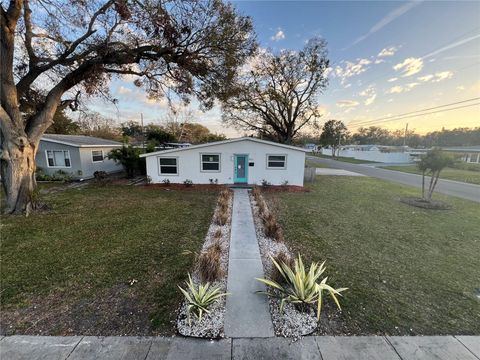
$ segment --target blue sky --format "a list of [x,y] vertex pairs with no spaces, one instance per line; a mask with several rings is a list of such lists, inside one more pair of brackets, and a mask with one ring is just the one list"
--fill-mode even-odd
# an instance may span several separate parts
[[[329,88],[318,99],[326,120],[333,118],[344,121],[353,130],[367,121],[394,129],[401,128],[408,122],[410,127],[420,132],[459,126],[480,126],[480,107],[476,106],[432,115],[382,123],[371,121],[379,118],[455,102],[480,96],[480,1],[438,1],[409,2],[391,1],[364,2],[328,1],[235,1],[235,5],[241,13],[252,17],[260,46],[277,51],[284,49],[300,49],[308,38],[320,36],[327,40],[331,64]],[[97,103],[93,106],[99,111],[120,121],[135,119],[142,111],[147,122],[160,123],[166,109],[165,102],[155,103],[147,100],[144,94],[132,86],[130,78],[111,83],[112,94],[121,100],[117,107]],[[199,122],[216,131],[232,136],[239,135],[234,129],[226,129],[221,123],[219,109],[204,114],[193,108]]]

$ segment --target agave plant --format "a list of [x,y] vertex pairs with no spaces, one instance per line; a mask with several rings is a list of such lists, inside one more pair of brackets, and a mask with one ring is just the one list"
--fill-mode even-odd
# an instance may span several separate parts
[[285,281],[285,286],[271,279],[257,278],[257,280],[278,291],[276,292],[260,292],[281,299],[280,310],[282,312],[286,302],[301,305],[309,305],[317,304],[317,320],[319,320],[322,306],[322,292],[327,290],[339,308],[341,308],[337,296],[341,296],[341,292],[347,290],[347,288],[341,288],[335,289],[326,283],[328,278],[326,277],[319,281],[320,276],[325,272],[325,262],[319,265],[313,261],[308,272],[306,270],[300,255],[299,254],[297,259],[295,259],[293,269],[289,265],[282,262],[277,262],[274,258],[270,257],[274,265],[277,269],[281,276]]
[[183,294],[187,303],[187,312],[189,324],[190,324],[191,316],[192,311],[195,316],[196,316],[199,321],[201,321],[203,313],[209,313],[208,307],[222,297],[228,295],[228,293],[220,293],[220,287],[210,287],[210,283],[195,285],[192,280],[192,279],[189,273],[188,278],[188,282],[186,280],[187,290],[183,289],[182,287],[178,286],[180,290]]

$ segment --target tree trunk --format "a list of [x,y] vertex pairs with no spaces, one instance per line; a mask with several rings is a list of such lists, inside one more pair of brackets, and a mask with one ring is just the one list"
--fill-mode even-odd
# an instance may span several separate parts
[[32,195],[36,186],[35,173],[36,166],[35,162],[36,146],[27,142],[26,137],[20,137],[12,141],[7,139],[3,138],[2,151],[2,157],[0,163],[0,172],[4,191],[6,195],[6,205],[4,212],[8,214],[24,214],[28,215],[34,206]]

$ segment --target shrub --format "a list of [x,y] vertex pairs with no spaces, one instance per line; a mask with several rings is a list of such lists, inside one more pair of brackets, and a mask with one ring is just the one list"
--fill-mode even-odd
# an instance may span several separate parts
[[190,187],[193,186],[193,181],[189,179],[186,179],[183,183],[186,187]]
[[225,211],[217,211],[214,217],[214,223],[217,225],[223,226],[227,223],[228,219],[228,213]]
[[211,185],[218,185],[218,180],[216,177],[215,179],[211,178],[210,177],[209,181]]
[[106,185],[106,184],[108,180],[108,174],[104,171],[95,171],[93,175],[94,175],[94,179],[95,183],[96,183],[103,186]]
[[162,182],[165,186],[169,186],[170,184],[170,180],[168,179],[163,179]]
[[294,260],[294,264],[293,268],[287,264],[283,263],[279,263],[271,257],[272,262],[279,272],[286,285],[280,284],[272,279],[257,278],[257,280],[276,290],[276,292],[259,292],[281,299],[280,310],[282,313],[285,303],[293,303],[302,309],[317,304],[317,320],[320,320],[320,316],[322,303],[322,295],[323,291],[328,291],[330,295],[340,309],[340,304],[337,297],[342,295],[340,294],[348,288],[343,288],[335,289],[326,283],[327,279],[326,277],[319,281],[319,279],[325,270],[324,262],[320,264],[312,262],[307,273],[300,255],[298,255],[298,258]]
[[264,178],[261,182],[262,187],[267,187],[271,185],[272,184],[265,179]]
[[222,297],[228,295],[227,293],[221,293],[219,287],[210,287],[209,283],[197,285],[194,284],[189,273],[188,277],[189,279],[187,282],[186,280],[187,290],[186,290],[179,286],[180,291],[182,292],[185,298],[187,305],[187,312],[189,325],[191,321],[191,312],[195,315],[199,321],[201,321],[203,313],[208,313],[208,307]]
[[284,180],[281,184],[281,186],[286,187],[290,184],[289,183],[288,180]]
[[[292,268],[294,267],[294,261],[292,257],[287,253],[285,251],[281,251],[274,256],[273,259],[277,264],[285,264]],[[272,266],[270,275],[270,279],[278,283],[284,283],[285,281],[283,277],[280,272],[276,266]]]
[[145,179],[147,185],[150,185],[152,183],[152,179],[151,176],[147,175]]
[[214,234],[214,238],[217,239],[221,239],[223,234],[222,229],[220,229],[220,228],[216,230]]
[[130,178],[134,177],[136,171],[144,172],[145,164],[145,159],[138,157],[142,153],[141,149],[130,146],[125,146],[125,145],[121,147],[123,148],[111,150],[107,158],[112,159],[116,162],[121,163],[127,173],[127,177]]
[[221,268],[221,262],[222,248],[220,242],[215,242],[207,248],[207,250],[201,253],[198,258],[198,268],[201,279],[204,282],[212,282],[219,279],[223,276],[223,272]]
[[273,214],[267,212],[267,213],[262,216],[262,220],[264,225],[264,232],[266,236],[275,240],[279,241],[283,241],[283,234],[282,230],[279,225],[276,218]]

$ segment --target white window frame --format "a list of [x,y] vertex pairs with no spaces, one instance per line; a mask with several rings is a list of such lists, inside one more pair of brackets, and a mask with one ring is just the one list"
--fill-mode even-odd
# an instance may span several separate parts
[[[200,170],[201,172],[212,173],[220,173],[221,171],[221,153],[200,153]],[[203,167],[204,161],[203,160],[203,156],[212,156],[210,155],[214,155],[219,157],[218,164],[218,170],[204,170]],[[204,162],[206,163],[217,163],[215,162]]]
[[[174,156],[158,156],[157,159],[158,172],[160,176],[178,176],[179,174],[179,158]],[[173,165],[161,165],[160,162],[161,159],[175,159],[176,161],[176,166],[175,164],[176,172],[177,173],[163,173],[161,172],[161,168],[162,166],[173,167]]]
[[[270,170],[283,170],[287,169],[287,154],[266,154],[266,168]],[[283,156],[284,158],[284,166],[282,167],[270,167],[269,164],[269,157],[271,156]],[[272,161],[276,161],[275,160],[272,160]],[[280,160],[276,160],[277,161],[279,161]]]
[[[92,163],[96,163],[103,162],[104,160],[104,154],[103,150],[91,150],[91,155]],[[95,161],[93,157],[93,153],[96,152],[101,152],[102,160],[97,160]]]
[[[65,168],[71,168],[72,166],[72,162],[69,150],[60,150],[46,149],[45,152],[46,163],[48,168],[56,168],[60,169]],[[67,152],[70,165],[68,166],[50,166],[49,161],[48,153],[49,151],[52,152],[63,152],[65,157],[65,152],[66,154]],[[53,157],[53,158],[55,162],[55,157]]]

